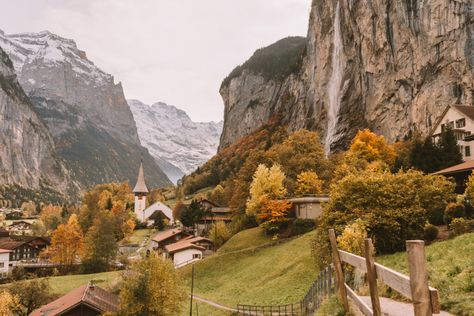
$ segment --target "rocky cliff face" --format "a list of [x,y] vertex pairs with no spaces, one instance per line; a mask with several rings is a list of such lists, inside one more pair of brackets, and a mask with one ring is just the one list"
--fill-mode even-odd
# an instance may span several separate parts
[[0,47],[4,48],[12,60],[20,82],[30,98],[41,119],[45,122],[53,137],[58,154],[65,160],[68,169],[72,170],[72,176],[80,182],[84,188],[103,182],[128,180],[133,183],[136,179],[137,170],[142,156],[147,174],[147,180],[150,186],[162,186],[170,184],[169,180],[156,164],[146,149],[141,146],[132,114],[125,99],[120,82],[116,85],[112,76],[103,72],[89,60],[84,52],[78,49],[74,41],[63,38],[46,31],[46,32],[9,35],[0,33]]
[[151,154],[155,159],[160,167],[174,183],[184,175],[190,173],[203,164],[208,160],[216,153],[223,124],[222,122],[193,122],[185,112],[171,105],[159,102],[149,106],[137,100],[128,100],[131,109],[137,124],[138,132],[141,141],[144,146],[148,148]]
[[[388,0],[350,1],[313,0],[305,53],[297,74],[292,74],[280,81],[277,94],[273,94],[275,83],[271,80],[263,80],[258,72],[247,70],[223,85],[221,92],[226,106],[224,129],[221,146],[225,146],[260,126],[270,113],[280,112],[289,129],[294,130],[302,127],[320,131],[328,151],[346,147],[358,129],[367,127],[393,141],[401,138],[412,129],[427,133],[448,104],[474,105],[474,0],[434,0],[420,1],[414,0],[392,1]],[[243,128],[237,125],[239,116],[250,105],[245,100],[245,95],[250,95],[255,91],[260,91],[252,103],[260,106],[259,112],[248,116]],[[255,116],[264,113],[260,118]]]
[[53,140],[47,129],[34,110],[29,99],[18,82],[11,62],[6,53],[0,47],[0,184],[15,183],[25,187],[36,189],[46,186],[51,186],[64,193],[69,189],[74,189],[74,183],[70,180],[69,175],[62,162],[55,153]]

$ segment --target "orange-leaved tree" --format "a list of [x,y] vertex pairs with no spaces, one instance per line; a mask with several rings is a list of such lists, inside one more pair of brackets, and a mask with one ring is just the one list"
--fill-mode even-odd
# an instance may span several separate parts
[[67,223],[59,225],[52,235],[51,245],[48,250],[48,253],[52,262],[62,264],[67,271],[74,263],[77,257],[81,254],[83,247],[83,240],[84,238],[76,214],[72,214]]

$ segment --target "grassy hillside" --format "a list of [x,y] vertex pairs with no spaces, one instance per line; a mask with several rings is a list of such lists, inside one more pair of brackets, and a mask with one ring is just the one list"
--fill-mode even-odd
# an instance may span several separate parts
[[265,235],[263,229],[259,227],[256,227],[239,232],[235,235],[220,248],[218,249],[217,253],[220,254],[246,249],[253,248],[263,245],[272,241],[270,237]]
[[[445,241],[435,243],[426,247],[426,253],[427,257],[430,281],[430,285],[436,288],[440,291],[440,296],[442,308],[456,315],[474,315],[474,233],[460,236],[456,238]],[[399,253],[381,257],[378,257],[376,261],[403,273],[408,274],[406,253]]]
[[[228,306],[235,306],[239,303],[246,304],[284,304],[298,302],[304,295],[316,277],[316,272],[310,250],[310,242],[314,235],[313,231],[298,238],[276,246],[255,250],[250,249],[232,253],[221,253],[203,260],[195,265],[195,294]],[[239,249],[246,244],[251,244],[257,230],[253,230],[241,233],[235,236],[236,240],[230,240],[226,250]],[[191,277],[191,267],[187,266],[180,271],[189,285]],[[249,237],[246,241],[244,237]]]

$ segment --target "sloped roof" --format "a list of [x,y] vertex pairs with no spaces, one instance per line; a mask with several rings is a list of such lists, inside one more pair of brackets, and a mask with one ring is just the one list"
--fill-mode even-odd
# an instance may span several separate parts
[[287,199],[289,202],[297,204],[302,203],[315,203],[328,202],[329,200],[329,196],[325,195],[320,195],[322,196],[313,196],[301,197],[291,198]]
[[161,242],[168,239],[173,237],[179,234],[184,234],[184,232],[180,229],[171,229],[164,231],[156,234],[156,235],[152,237],[152,240],[156,242]]
[[0,249],[0,253],[7,253],[11,252],[11,250],[5,249]]
[[108,292],[97,286],[91,286],[88,284],[79,287],[71,291],[65,295],[52,302],[37,309],[30,314],[30,316],[50,316],[63,315],[64,313],[82,303],[102,313],[108,311],[113,312],[117,312],[119,308],[119,300],[117,295]]
[[26,241],[21,241],[13,240],[8,237],[3,237],[1,238],[0,239],[0,248],[3,249],[12,250],[16,249],[21,246],[28,243],[24,242]]
[[454,105],[455,106],[451,106],[460,112],[465,115],[472,120],[474,120],[474,106],[470,106]]
[[467,161],[460,164],[449,167],[433,173],[433,174],[446,175],[462,172],[474,170],[474,161]]
[[133,190],[134,193],[147,193],[149,192],[145,183],[144,173],[143,168],[143,164],[141,163],[139,168],[138,179],[137,177],[137,182]]
[[158,201],[159,202],[154,203],[144,210],[145,218],[148,218],[157,211],[161,211],[171,222],[174,222],[173,212],[172,209],[163,203]]
[[198,237],[187,238],[179,241],[175,243],[165,246],[165,250],[170,254],[187,249],[193,248],[196,249],[200,250],[204,250],[207,248],[197,245],[196,243],[200,241],[206,241],[212,243],[211,240],[207,239],[208,238],[198,236]]

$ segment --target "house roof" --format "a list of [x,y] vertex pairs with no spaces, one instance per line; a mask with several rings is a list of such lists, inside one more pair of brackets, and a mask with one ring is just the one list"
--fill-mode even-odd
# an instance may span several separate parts
[[159,233],[152,237],[152,240],[156,242],[161,242],[168,239],[173,237],[176,235],[180,234],[184,234],[184,232],[182,230],[178,229],[171,229]]
[[30,314],[30,316],[52,316],[61,315],[82,303],[99,312],[117,312],[119,308],[119,300],[117,295],[108,292],[98,286],[86,284],[71,291],[65,295],[52,302],[37,309]]
[[1,249],[12,250],[16,249],[21,246],[28,243],[24,242],[26,241],[21,241],[13,240],[8,237],[4,238],[0,238],[0,247]]
[[158,201],[151,205],[143,211],[146,215],[146,217],[150,217],[152,215],[157,211],[161,211],[169,220],[173,222],[174,221],[172,209],[163,203]]
[[200,250],[204,250],[207,248],[198,245],[195,243],[202,241],[204,241],[212,243],[209,239],[202,237],[193,237],[191,238],[187,238],[172,244],[165,246],[165,250],[170,254],[192,248]]
[[452,106],[447,106],[438,119],[437,119],[430,132],[430,136],[433,136],[434,131],[435,131],[446,115],[450,108],[452,108],[456,110],[470,119],[474,121],[474,106],[454,105],[450,105]]
[[469,171],[474,170],[474,161],[466,161],[466,162],[443,169],[433,173],[433,174],[446,175],[452,174]]
[[211,211],[214,213],[227,213],[231,212],[231,209],[228,207],[213,207]]
[[286,199],[290,202],[295,204],[308,203],[315,203],[328,202],[329,200],[329,196],[325,195],[320,195],[322,196],[301,197],[293,198]]
[[147,193],[149,192],[145,183],[143,167],[143,164],[141,163],[139,168],[138,179],[137,177],[137,182],[133,190],[134,193]]
[[217,204],[207,199],[203,198],[198,201],[201,203],[206,202],[210,204],[214,207],[219,207]]
[[21,224],[25,224],[29,226],[32,226],[32,224],[23,220],[18,220],[20,221],[15,221],[6,227],[10,227]]
[[3,253],[7,253],[11,252],[11,250],[5,249],[0,249],[0,254]]

